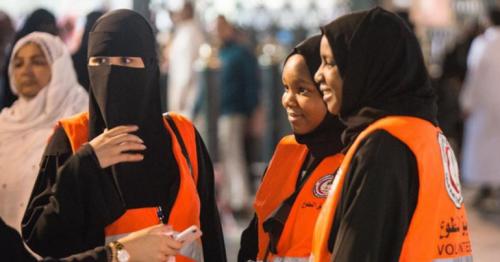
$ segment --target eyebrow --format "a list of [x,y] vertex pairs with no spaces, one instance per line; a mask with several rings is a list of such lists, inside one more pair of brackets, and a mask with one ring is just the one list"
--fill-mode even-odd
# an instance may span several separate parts
[[[27,57],[29,59],[39,58],[43,58],[46,59],[45,55],[41,54],[37,54]],[[25,57],[20,57],[19,54],[16,54],[14,57],[14,59],[22,59]]]
[[36,55],[29,57],[32,58],[41,58],[39,57],[46,59],[46,57],[42,54],[36,54]]
[[[302,84],[314,84],[314,80],[312,79],[308,79],[308,77],[297,77],[299,78],[295,78],[295,80],[291,82],[299,85]],[[286,85],[284,79],[282,79],[283,85]]]

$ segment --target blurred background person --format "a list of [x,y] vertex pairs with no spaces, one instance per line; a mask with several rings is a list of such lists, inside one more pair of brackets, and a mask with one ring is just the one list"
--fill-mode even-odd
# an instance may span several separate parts
[[62,41],[64,42],[71,54],[73,54],[77,48],[77,33],[78,35],[77,28],[77,18],[75,15],[67,14],[69,15],[64,15],[61,17],[57,19],[57,25],[59,30],[59,34],[58,34]]
[[19,230],[22,217],[38,172],[39,164],[44,148],[57,120],[85,110],[88,106],[88,96],[85,90],[77,83],[69,52],[61,40],[57,37],[47,33],[35,32],[20,39],[13,48],[13,55],[8,66],[8,70],[10,77],[12,93],[20,97],[11,106],[2,110],[0,114],[0,181],[0,214],[9,225]]
[[[11,19],[6,12],[0,11],[0,72],[6,72],[5,68],[7,63],[6,62],[6,57],[9,53],[11,46],[12,41],[14,37],[15,31],[13,23]],[[5,74],[1,73],[0,76],[0,109],[3,108],[3,105],[5,93],[4,84],[5,86]]]
[[104,13],[101,11],[94,11],[86,15],[86,20],[83,32],[78,50],[72,55],[73,64],[76,72],[79,84],[83,87],[88,91],[89,87],[89,77],[88,73],[87,60],[88,44],[89,34],[94,24],[100,16],[101,17]]
[[236,41],[237,33],[233,25],[228,22],[224,16],[218,16],[216,20],[216,32],[221,44],[219,51],[219,58],[221,63],[219,71],[219,107],[218,134],[220,161],[224,180],[221,191],[222,198],[229,206],[235,214],[248,211],[251,203],[250,186],[247,175],[247,163],[245,157],[244,140],[247,129],[247,121],[252,115],[258,104],[258,92],[259,88],[257,62],[255,57],[250,50]]
[[442,74],[435,80],[435,86],[438,97],[437,103],[438,107],[438,121],[443,132],[448,139],[457,156],[460,156],[461,152],[463,131],[463,117],[459,102],[459,97],[465,78],[467,70],[467,58],[472,41],[484,30],[477,20],[468,24],[458,37],[456,42],[451,49],[444,54],[442,66]]
[[41,8],[32,12],[26,19],[21,29],[17,32],[15,37],[14,42],[16,42],[23,37],[35,31],[40,32],[45,32],[54,35],[59,35],[59,30],[57,26],[56,18],[53,13],[45,9]]
[[180,11],[171,13],[171,18],[174,23],[174,31],[168,52],[168,82],[167,89],[168,91],[167,100],[168,111],[178,112],[192,120],[196,119],[195,110],[196,101],[199,99],[200,93],[198,74],[195,70],[195,62],[199,56],[199,49],[205,40],[203,31],[195,18],[194,8],[192,2],[186,1]]
[[[49,33],[53,35],[58,35],[58,29],[55,16],[52,13],[45,9],[37,9],[29,15],[21,29],[17,32],[14,38],[13,45],[20,39],[25,36],[33,32],[45,32]],[[3,101],[0,101],[0,109],[10,106],[17,98],[17,96],[11,92],[9,74],[7,71],[7,67],[5,67],[3,72],[4,76],[4,81],[0,88],[4,88],[0,93],[3,93]],[[10,50],[8,54],[5,58],[4,63],[9,63],[11,56],[12,52]]]
[[492,7],[489,12],[490,27],[481,35],[473,41],[468,58],[468,71],[463,92],[460,96],[462,109],[466,118],[465,125],[463,159],[463,172],[465,180],[469,183],[479,185],[480,189],[474,201],[475,207],[485,207],[486,200],[490,198],[494,189],[500,187],[500,163],[497,152],[500,147],[500,134],[498,130],[500,121],[500,91],[499,87],[500,79],[500,8]]

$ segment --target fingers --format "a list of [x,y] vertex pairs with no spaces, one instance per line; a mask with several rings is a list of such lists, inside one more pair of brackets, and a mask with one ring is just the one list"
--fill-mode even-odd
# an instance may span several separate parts
[[111,165],[124,162],[138,162],[143,160],[144,158],[145,157],[141,154],[122,153],[114,158],[114,160]]
[[126,142],[144,143],[144,141],[142,139],[135,135],[127,133],[122,133],[120,134],[119,134],[110,138],[109,141],[110,143],[114,144],[118,144]]
[[126,142],[119,145],[115,146],[114,150],[119,154],[123,152],[130,151],[141,151],[146,149],[146,147],[144,144],[140,143],[134,143]]
[[121,125],[123,126],[118,126],[113,128],[108,131],[105,131],[106,135],[110,137],[111,137],[124,133],[128,133],[136,131],[140,128],[139,127],[135,125]]
[[[181,242],[176,241],[171,237],[156,233],[148,236],[155,240],[153,240],[155,253],[158,252],[155,258],[159,261],[171,261],[170,257],[174,257],[179,253],[182,246]],[[161,227],[155,227],[154,230],[159,230],[164,229]]]
[[179,241],[174,240],[172,237],[165,236],[167,237],[163,238],[165,239],[165,247],[166,247],[171,250],[175,252],[178,252],[182,247],[182,243]]

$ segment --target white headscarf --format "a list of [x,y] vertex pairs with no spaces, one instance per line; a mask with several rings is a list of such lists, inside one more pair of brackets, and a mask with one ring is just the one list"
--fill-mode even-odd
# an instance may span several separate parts
[[0,216],[5,219],[7,224],[19,229],[21,220],[35,180],[38,172],[39,163],[44,149],[58,119],[64,118],[88,109],[88,94],[78,83],[69,51],[64,44],[58,37],[46,33],[36,32],[28,35],[18,41],[14,47],[8,69],[11,81],[11,88],[14,93],[18,94],[13,75],[13,59],[18,50],[28,43],[36,43],[43,52],[51,68],[51,79],[48,85],[41,89],[35,97],[28,99],[20,96],[10,108],[4,108],[0,114]]
[[5,108],[0,114],[0,138],[3,138],[3,132],[14,132],[47,126],[52,126],[58,119],[87,109],[88,105],[88,96],[86,92],[78,83],[69,51],[59,37],[40,32],[34,32],[19,40],[14,47],[8,69],[11,89],[14,94],[19,94],[13,76],[13,60],[18,50],[28,43],[36,43],[44,53],[51,67],[51,79],[48,85],[40,90],[36,97],[29,99],[20,96],[10,108]]

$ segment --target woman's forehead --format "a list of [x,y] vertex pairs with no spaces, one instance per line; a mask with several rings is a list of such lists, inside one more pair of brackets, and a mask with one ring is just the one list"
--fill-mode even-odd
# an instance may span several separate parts
[[283,81],[297,82],[302,83],[308,83],[313,82],[312,78],[308,70],[306,62],[303,56],[298,54],[295,54],[288,59],[284,66],[283,71]]
[[329,39],[325,36],[323,36],[320,43],[320,54],[324,56],[325,56],[333,57],[334,56],[332,48],[332,46],[328,40]]
[[45,55],[42,50],[39,44],[31,41],[24,44],[20,47],[18,49],[15,54],[16,58],[17,57],[21,55],[21,53],[31,56],[41,56],[45,57]]

